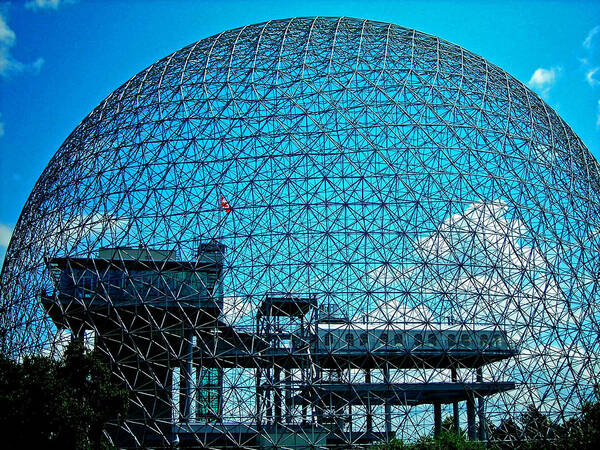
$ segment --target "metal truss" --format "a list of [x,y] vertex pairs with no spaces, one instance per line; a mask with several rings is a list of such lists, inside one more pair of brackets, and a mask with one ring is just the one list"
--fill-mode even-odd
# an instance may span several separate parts
[[368,445],[395,436],[409,441],[439,430],[441,418],[448,415],[474,439],[495,440],[502,420],[519,417],[531,404],[554,422],[571,416],[599,383],[598,285],[600,236],[599,167],[581,141],[550,107],[520,82],[481,57],[439,38],[390,24],[346,18],[295,18],[248,26],[202,40],[172,54],[140,72],[106,98],[73,131],[46,167],[24,207],[7,252],[0,280],[2,353],[17,358],[33,352],[59,356],[69,339],[80,339],[102,351],[114,374],[132,391],[129,417],[110,426],[110,437],[118,446],[206,446],[284,447]]

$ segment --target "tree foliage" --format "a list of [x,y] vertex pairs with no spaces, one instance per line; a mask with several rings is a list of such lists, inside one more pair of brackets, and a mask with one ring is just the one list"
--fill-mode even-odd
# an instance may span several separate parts
[[442,422],[441,431],[439,435],[435,437],[430,435],[422,437],[414,443],[405,443],[399,439],[394,439],[389,442],[377,444],[373,449],[380,450],[473,450],[482,450],[486,447],[480,442],[467,440],[465,433],[461,430],[460,432],[455,432],[453,428],[453,420],[452,416],[448,416]]
[[67,348],[61,361],[39,356],[25,357],[21,363],[0,357],[0,426],[5,448],[84,449],[98,449],[110,447],[104,433],[105,423],[111,419],[115,420],[127,413],[128,391],[112,380],[110,370],[97,353],[85,351],[82,343],[72,342]]
[[515,449],[530,450],[555,449],[580,450],[598,450],[600,446],[600,391],[596,388],[596,398],[594,402],[587,402],[582,405],[580,414],[565,421],[561,424],[554,423],[533,406],[528,407],[525,412],[516,418],[508,417],[501,421],[499,425],[488,424],[489,439],[486,446],[480,442],[467,440],[465,434],[462,430],[458,433],[453,431],[452,422],[452,417],[446,417],[442,423],[442,430],[438,437],[425,436],[413,443],[406,443],[397,439],[375,445],[372,449],[383,450],[423,450],[427,449],[472,450],[487,448],[501,450]]
[[588,450],[600,448],[600,394],[596,388],[596,401],[583,403],[581,415],[567,420],[563,426],[559,428],[559,444],[562,448],[569,449]]
[[558,449],[597,450],[600,446],[600,397],[597,389],[595,402],[586,402],[582,405],[580,414],[565,421],[561,424],[554,423],[532,405],[517,419],[510,417],[506,418],[496,427],[490,426],[490,447],[494,449],[512,449],[517,448],[527,450]]

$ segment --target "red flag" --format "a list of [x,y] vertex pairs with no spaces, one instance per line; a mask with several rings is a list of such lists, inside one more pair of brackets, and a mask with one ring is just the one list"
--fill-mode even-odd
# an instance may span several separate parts
[[226,200],[224,196],[221,196],[221,198],[220,202],[222,207],[226,212],[226,213],[230,213],[232,210],[232,209]]

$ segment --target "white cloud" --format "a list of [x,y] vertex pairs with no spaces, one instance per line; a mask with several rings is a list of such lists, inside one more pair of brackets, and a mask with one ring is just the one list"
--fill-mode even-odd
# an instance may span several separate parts
[[582,44],[585,48],[590,49],[592,46],[593,41],[595,36],[600,32],[600,25],[599,25],[590,30],[590,31],[585,39]]
[[[387,287],[389,292],[409,290],[416,284],[420,285],[419,290],[420,303],[403,305],[390,304],[384,316],[390,316],[393,311],[403,312],[401,306],[412,309],[411,316],[418,312],[425,319],[428,314],[423,314],[417,307],[435,308],[431,312],[433,316],[453,316],[454,320],[491,324],[498,323],[513,324],[510,337],[518,342],[526,337],[522,334],[531,329],[522,326],[524,322],[533,323],[540,328],[547,327],[547,317],[560,318],[565,325],[575,316],[575,312],[568,310],[561,288],[547,273],[552,254],[543,255],[537,250],[522,243],[527,237],[527,226],[518,219],[507,220],[508,206],[504,201],[475,201],[462,212],[452,215],[439,225],[435,232],[415,242],[415,263],[410,267],[381,267],[368,273],[373,280]],[[439,310],[439,291],[447,294],[454,304],[451,311]],[[542,301],[545,309],[540,313],[539,306]]]
[[[600,33],[600,24],[591,30],[590,31],[582,44],[587,51],[587,56],[580,59],[582,69],[585,73],[586,82],[593,88],[600,86],[600,67],[595,53],[593,49]],[[595,121],[597,127],[600,128],[600,99],[598,102],[598,110],[596,114]]]
[[32,0],[25,3],[25,8],[30,9],[34,11],[46,9],[47,10],[57,10],[59,6],[67,4],[73,3],[73,0]]
[[[449,216],[430,233],[414,243],[414,254],[410,255],[411,263],[381,266],[368,273],[372,280],[386,287],[385,296],[376,311],[370,313],[369,320],[420,321],[434,326],[448,318],[453,324],[504,329],[510,342],[517,345],[518,355],[510,360],[500,361],[486,368],[489,377],[500,375],[519,382],[515,390],[501,394],[500,398],[487,404],[490,410],[510,404],[517,411],[522,411],[531,403],[550,411],[560,411],[573,400],[565,397],[571,391],[559,388],[550,392],[537,391],[540,385],[553,379],[557,386],[572,385],[577,377],[593,380],[597,378],[598,358],[588,358],[596,340],[595,334],[581,333],[585,329],[593,329],[594,319],[587,310],[567,301],[569,280],[557,280],[553,274],[556,262],[563,259],[558,249],[540,244],[537,249],[526,244],[531,241],[527,223],[512,216],[509,206],[504,200],[474,202],[461,212]],[[594,269],[590,268],[580,277],[593,276]],[[403,294],[411,290],[417,292],[413,298]],[[388,298],[395,292],[400,294],[398,298]],[[589,243],[591,249],[596,243]]]
[[600,75],[600,67],[595,67],[587,72],[586,77],[587,82],[592,86],[600,85],[600,81],[598,78]]
[[0,224],[0,247],[8,247],[9,242],[13,232],[12,228],[7,226],[8,225]]
[[558,76],[560,72],[560,67],[554,67],[549,69],[541,68],[541,67],[536,69],[527,84],[531,88],[536,91],[541,95],[545,97],[548,95],[550,90],[555,83]]
[[126,219],[120,218],[109,214],[95,213],[87,215],[77,215],[66,218],[55,226],[46,237],[46,241],[52,244],[53,246],[62,250],[71,249],[79,245],[83,242],[96,241],[100,240],[104,238],[109,238],[111,242],[117,242],[127,230],[128,222]]
[[44,62],[43,58],[38,58],[35,62],[28,64],[16,60],[11,54],[11,49],[16,43],[16,34],[8,25],[6,18],[5,18],[0,11],[0,76],[5,77],[15,74],[21,73],[26,71],[30,71],[38,74]]
[[6,255],[6,251],[11,238],[13,232],[12,228],[6,225],[0,223],[0,270],[1,270]]
[[42,67],[45,62],[44,58],[37,58],[30,66],[31,70],[36,74],[39,73]]
[[223,320],[230,325],[248,324],[252,324],[256,313],[256,307],[251,301],[245,300],[241,297],[237,296],[224,296],[223,301]]
[[13,30],[10,29],[4,17],[0,13],[0,75],[6,74],[13,70],[15,65],[18,67],[21,63],[14,61],[10,54],[10,48],[16,43],[16,36]]
[[374,323],[380,322],[385,323],[409,323],[413,322],[418,323],[425,323],[434,319],[434,317],[432,313],[426,305],[419,305],[412,308],[398,300],[393,300],[379,303],[376,309],[369,314],[367,318],[367,322]]

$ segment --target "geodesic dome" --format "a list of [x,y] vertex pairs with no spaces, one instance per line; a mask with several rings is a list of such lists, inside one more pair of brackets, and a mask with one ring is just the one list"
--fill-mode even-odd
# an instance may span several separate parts
[[591,395],[598,381],[598,259],[600,215],[598,165],[580,140],[550,107],[520,82],[482,58],[444,40],[395,25],[347,18],[298,18],[263,23],[221,33],[177,51],[134,76],[96,107],[65,141],[39,179],[24,208],[7,252],[1,278],[3,353],[16,357],[32,352],[59,353],[68,339],[81,339],[103,351],[116,377],[131,389],[130,416],[111,431],[112,440],[129,445],[203,445],[282,446],[367,444],[395,437],[411,440],[431,432],[442,415],[454,415],[472,438],[488,439],[493,427],[533,406],[555,421],[569,416]]

